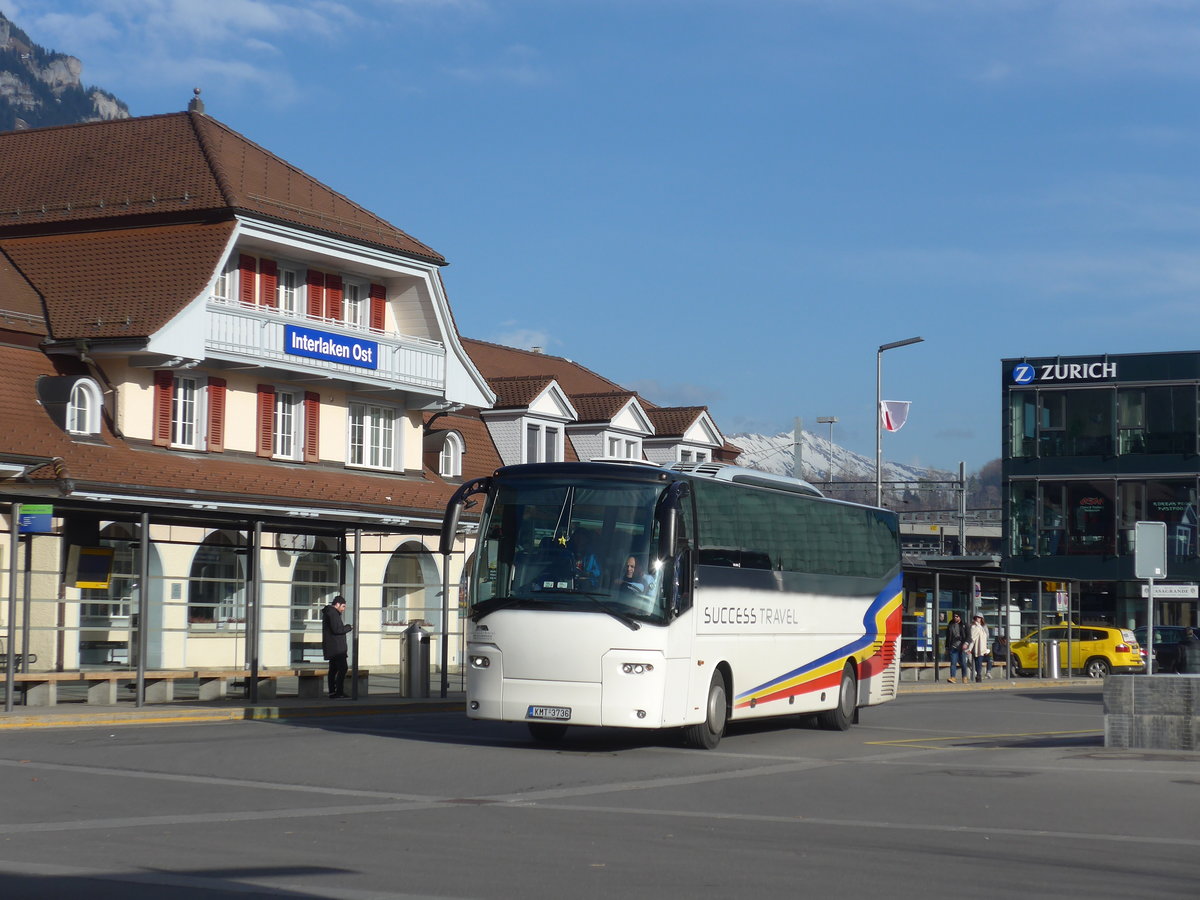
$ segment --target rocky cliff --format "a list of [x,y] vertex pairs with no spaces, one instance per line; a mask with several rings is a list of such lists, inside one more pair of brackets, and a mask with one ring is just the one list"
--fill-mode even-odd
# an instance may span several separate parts
[[85,87],[80,80],[82,65],[79,59],[48,50],[33,43],[22,30],[0,14],[0,131],[130,117],[127,105],[110,93],[93,86]]

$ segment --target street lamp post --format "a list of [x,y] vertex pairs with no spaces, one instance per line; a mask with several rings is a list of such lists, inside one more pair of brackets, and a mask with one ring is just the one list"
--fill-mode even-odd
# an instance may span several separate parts
[[881,383],[881,364],[882,354],[887,350],[918,343],[923,342],[923,337],[915,337],[903,340],[880,345],[877,352],[876,379],[875,427],[876,435],[876,506],[882,506],[882,447],[881,414],[882,406]]
[[828,454],[829,458],[828,481],[831,490],[833,478],[833,445],[832,441],[833,429],[833,425],[840,420],[835,416],[821,416],[816,419],[817,424],[829,424]]

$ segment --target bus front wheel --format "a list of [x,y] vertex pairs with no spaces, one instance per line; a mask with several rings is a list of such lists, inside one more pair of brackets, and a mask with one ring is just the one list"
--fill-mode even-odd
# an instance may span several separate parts
[[848,664],[843,670],[839,697],[837,705],[834,709],[825,711],[818,714],[818,723],[822,729],[836,731],[846,731],[852,724],[857,706],[857,681],[852,669]]
[[704,749],[715,749],[724,734],[727,717],[727,704],[725,683],[722,675],[717,671],[711,680],[706,703],[706,717],[703,723],[685,727],[685,738],[688,744],[694,747]]

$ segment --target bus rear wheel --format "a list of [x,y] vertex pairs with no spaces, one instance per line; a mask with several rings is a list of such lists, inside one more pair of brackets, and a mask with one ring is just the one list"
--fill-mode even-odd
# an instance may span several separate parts
[[824,730],[839,731],[848,730],[854,719],[857,706],[857,680],[851,667],[847,664],[842,673],[840,692],[837,705],[833,710],[824,711],[818,714],[818,723]]
[[531,722],[527,724],[531,736],[536,742],[552,744],[561,742],[567,733],[568,726],[564,724],[543,722]]
[[686,742],[693,747],[710,750],[716,748],[724,734],[727,718],[727,708],[726,689],[723,676],[717,671],[711,680],[706,703],[706,717],[703,723],[686,727],[684,733]]

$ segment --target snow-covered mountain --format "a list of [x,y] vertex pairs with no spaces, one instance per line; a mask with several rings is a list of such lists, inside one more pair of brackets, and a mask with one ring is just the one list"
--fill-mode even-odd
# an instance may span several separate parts
[[[737,461],[738,465],[782,475],[794,475],[794,433],[788,431],[771,436],[756,434],[736,434],[726,436],[730,442],[743,449]],[[801,439],[802,478],[815,484],[830,481],[830,444],[826,436],[802,430]],[[875,460],[850,451],[834,443],[832,447],[832,463],[833,481],[875,482]],[[957,473],[900,464],[884,459],[883,480],[887,482],[910,482],[951,480],[957,478]]]

